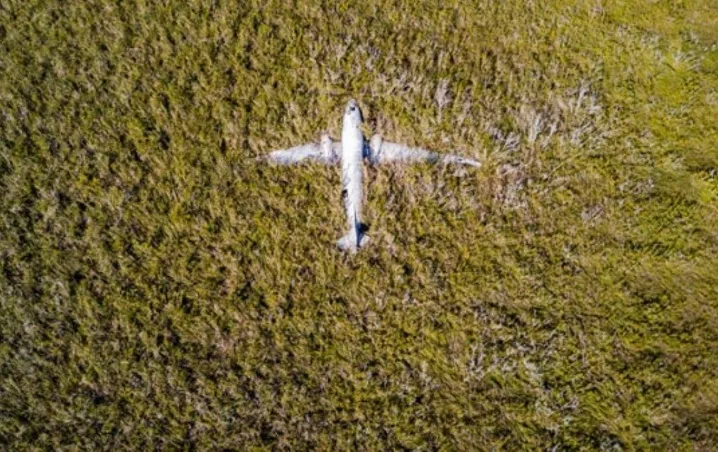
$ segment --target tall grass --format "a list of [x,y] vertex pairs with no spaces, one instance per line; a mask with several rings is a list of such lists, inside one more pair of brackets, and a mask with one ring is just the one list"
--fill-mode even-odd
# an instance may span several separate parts
[[[263,1],[0,1],[0,442],[13,449],[80,448],[394,449],[550,448],[711,449],[718,443],[718,34],[718,8],[704,1],[367,1],[355,2]],[[325,129],[338,138],[342,106],[350,96],[359,99],[369,128],[390,139],[483,160],[481,171],[424,166],[368,168],[366,213],[373,244],[354,257],[340,253],[333,244],[343,231],[339,173],[327,167],[274,168],[253,159],[274,149],[314,140]]]

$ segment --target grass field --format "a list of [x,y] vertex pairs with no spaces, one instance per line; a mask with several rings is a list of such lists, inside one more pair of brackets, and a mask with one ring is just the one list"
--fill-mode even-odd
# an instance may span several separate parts
[[[352,449],[715,449],[718,445],[718,4],[714,1],[457,1],[110,1],[0,0],[0,444],[9,449],[113,448]],[[368,128],[390,139],[483,160],[481,170],[427,166],[368,168],[365,177],[371,245],[354,256],[341,253],[334,243],[345,231],[339,170],[325,166],[271,167],[253,159],[276,149],[317,139],[325,128],[338,139],[343,106],[351,96],[359,99]]]

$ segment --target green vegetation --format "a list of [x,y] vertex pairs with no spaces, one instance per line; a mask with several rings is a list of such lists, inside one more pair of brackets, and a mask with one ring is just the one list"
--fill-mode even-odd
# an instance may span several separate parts
[[[425,1],[114,1],[0,0],[0,442],[11,449],[180,448],[412,449],[543,448],[712,449],[718,444],[718,7],[711,1]],[[261,165],[252,158],[275,149],[316,139],[323,128],[338,138],[342,108],[350,96],[359,99],[368,127],[391,139],[483,159],[481,171],[427,166],[368,168],[366,213],[373,243],[353,257],[334,247],[344,230],[338,169],[308,165],[291,169]]]

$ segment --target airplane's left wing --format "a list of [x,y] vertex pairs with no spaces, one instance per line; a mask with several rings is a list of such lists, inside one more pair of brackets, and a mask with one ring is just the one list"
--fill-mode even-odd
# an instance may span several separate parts
[[365,152],[365,155],[372,164],[380,164],[394,162],[420,162],[435,163],[456,164],[480,167],[481,163],[475,160],[462,157],[452,154],[442,154],[420,148],[415,148],[400,144],[384,141],[380,135],[374,135],[371,139]]
[[320,143],[309,143],[297,146],[291,148],[274,151],[260,158],[282,165],[288,165],[300,163],[304,161],[315,161],[327,164],[334,164],[339,161],[340,149],[340,143],[335,142],[326,134],[321,137]]

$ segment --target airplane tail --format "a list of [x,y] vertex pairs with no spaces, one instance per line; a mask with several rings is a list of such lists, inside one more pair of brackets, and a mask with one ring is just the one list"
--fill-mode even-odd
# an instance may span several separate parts
[[363,233],[358,234],[358,241],[352,230],[336,242],[338,247],[344,251],[356,252],[357,249],[365,247],[369,243],[370,239],[369,236]]

